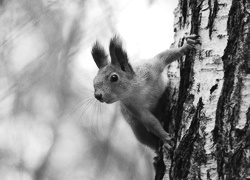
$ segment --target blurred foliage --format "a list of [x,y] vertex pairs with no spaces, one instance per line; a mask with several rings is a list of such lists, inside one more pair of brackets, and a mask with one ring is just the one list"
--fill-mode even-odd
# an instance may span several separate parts
[[[117,4],[110,0],[96,0],[95,4],[101,8],[105,21],[97,27],[90,22],[94,21],[88,18],[88,12],[95,11],[93,4],[90,0],[9,0],[2,3],[0,15],[0,115],[0,174],[1,180],[11,179],[16,180],[71,180],[92,180],[105,179],[109,180],[116,179],[151,179],[153,175],[151,155],[146,149],[137,143],[125,122],[120,120],[120,115],[116,106],[103,106],[93,99],[92,81],[78,66],[77,60],[83,51],[89,52],[89,48],[95,37],[93,34],[103,31],[104,36],[115,32],[115,16]],[[87,63],[82,62],[84,67]]]

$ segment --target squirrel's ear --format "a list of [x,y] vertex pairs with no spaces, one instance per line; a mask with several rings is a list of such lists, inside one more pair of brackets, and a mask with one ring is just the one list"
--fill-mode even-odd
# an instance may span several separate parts
[[96,64],[99,69],[107,65],[108,64],[107,55],[104,49],[97,40],[96,43],[93,45],[91,53],[92,53],[92,56]]
[[111,64],[112,64],[117,67],[126,72],[133,72],[132,66],[129,64],[127,54],[125,50],[123,50],[121,41],[118,36],[115,36],[111,39],[109,48],[111,59]]

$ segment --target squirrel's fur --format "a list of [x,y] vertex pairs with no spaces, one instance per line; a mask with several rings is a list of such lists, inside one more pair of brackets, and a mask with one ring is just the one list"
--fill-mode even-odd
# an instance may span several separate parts
[[109,104],[120,100],[122,114],[130,125],[135,135],[140,142],[156,150],[158,142],[157,139],[161,139],[163,141],[166,148],[170,148],[169,142],[171,139],[158,120],[153,114],[155,108],[159,100],[165,89],[165,86],[161,75],[164,69],[167,65],[181,57],[188,49],[192,49],[195,45],[199,43],[198,36],[196,35],[191,35],[186,38],[187,42],[182,47],[174,49],[170,49],[163,52],[150,59],[142,61],[141,62],[130,65],[126,51],[123,49],[121,41],[117,36],[111,39],[109,49],[111,60],[109,63],[109,57],[102,46],[97,41],[92,48],[92,56],[98,67],[99,71],[94,80],[95,97],[100,101]]

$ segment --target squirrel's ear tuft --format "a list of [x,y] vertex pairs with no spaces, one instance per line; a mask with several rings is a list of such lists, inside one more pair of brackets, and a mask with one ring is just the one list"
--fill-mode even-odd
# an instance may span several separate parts
[[99,69],[107,65],[108,64],[107,55],[104,49],[97,40],[96,43],[93,45],[91,53],[92,53],[92,56],[96,64]]
[[127,53],[126,52],[122,47],[122,43],[119,37],[116,35],[111,39],[109,48],[111,59],[111,64],[112,64],[117,67],[126,72],[133,72],[133,70],[131,66],[128,61]]

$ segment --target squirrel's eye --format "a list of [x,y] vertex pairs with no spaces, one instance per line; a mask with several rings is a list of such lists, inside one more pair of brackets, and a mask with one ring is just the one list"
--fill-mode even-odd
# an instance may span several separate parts
[[114,75],[111,75],[110,80],[110,82],[114,82],[118,81],[118,77],[115,73]]

